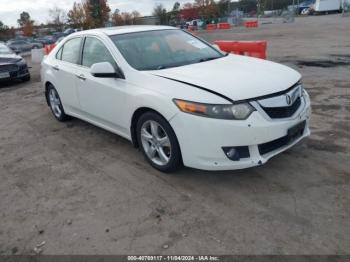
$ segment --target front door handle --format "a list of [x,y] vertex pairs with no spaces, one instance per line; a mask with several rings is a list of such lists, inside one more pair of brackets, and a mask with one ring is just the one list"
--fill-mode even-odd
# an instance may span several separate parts
[[82,74],[78,75],[75,76],[81,80],[85,81],[86,79],[86,77]]
[[59,67],[60,66],[56,65],[52,67],[54,70],[59,71]]

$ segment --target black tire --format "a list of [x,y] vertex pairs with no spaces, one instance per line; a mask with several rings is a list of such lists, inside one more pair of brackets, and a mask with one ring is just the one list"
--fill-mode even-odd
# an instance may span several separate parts
[[[172,128],[168,122],[160,115],[154,112],[145,112],[138,120],[136,129],[137,135],[138,143],[141,150],[143,154],[146,159],[153,167],[162,172],[167,173],[173,172],[179,169],[182,165],[182,160],[180,147],[176,136]],[[153,121],[157,123],[166,133],[170,141],[170,155],[168,163],[164,165],[157,164],[150,159],[146,153],[141,138],[141,127],[148,121]]]
[[30,81],[31,77],[29,74],[28,75],[22,78],[23,83],[24,82],[26,82]]
[[[61,100],[57,91],[54,87],[55,86],[49,85],[47,89],[46,96],[49,106],[54,116],[58,121],[63,122],[67,121],[71,119],[71,117],[67,115],[66,114],[62,105]],[[50,99],[50,92],[55,92],[57,98],[59,102],[58,108],[59,107],[61,113],[59,114],[56,113],[58,112],[55,112],[51,103],[53,102]]]

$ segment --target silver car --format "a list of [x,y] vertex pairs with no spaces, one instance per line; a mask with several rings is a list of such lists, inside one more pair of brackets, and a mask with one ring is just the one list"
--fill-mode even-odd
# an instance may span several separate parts
[[18,53],[26,52],[31,51],[31,50],[33,47],[34,46],[30,43],[26,41],[22,40],[10,40],[7,44],[7,46],[15,52]]

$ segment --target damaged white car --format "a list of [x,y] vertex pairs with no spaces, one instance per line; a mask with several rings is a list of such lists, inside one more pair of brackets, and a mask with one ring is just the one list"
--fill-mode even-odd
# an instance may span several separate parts
[[124,137],[141,149],[146,158],[152,166],[164,172],[174,171],[182,165],[203,170],[229,170],[246,168],[263,164],[273,156],[282,152],[309,135],[310,99],[301,82],[301,75],[292,69],[279,64],[259,59],[223,53],[199,38],[176,28],[160,26],[129,26],[131,27],[107,28],[78,32],[67,37],[43,60],[41,73],[47,101],[55,117],[60,121],[66,121],[71,116],[79,118]]

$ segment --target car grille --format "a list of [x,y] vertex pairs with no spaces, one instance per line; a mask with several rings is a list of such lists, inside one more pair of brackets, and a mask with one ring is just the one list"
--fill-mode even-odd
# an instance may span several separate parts
[[293,116],[294,114],[299,108],[301,104],[301,98],[299,97],[291,106],[285,107],[262,107],[263,109],[269,117],[273,119],[282,118],[287,118]]
[[9,64],[7,65],[0,65],[0,72],[9,72],[18,71],[18,66],[14,64]]
[[304,133],[306,125],[306,122],[304,121],[293,128],[295,129],[293,133],[290,133],[285,136],[269,142],[262,144],[258,145],[258,149],[260,154],[263,155],[276,150],[285,146],[292,143],[301,137]]

